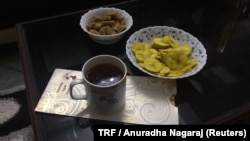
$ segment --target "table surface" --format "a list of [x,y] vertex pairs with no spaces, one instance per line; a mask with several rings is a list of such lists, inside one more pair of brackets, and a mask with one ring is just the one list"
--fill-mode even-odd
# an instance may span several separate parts
[[[173,6],[167,9],[159,3],[155,3],[149,0],[132,0],[108,6],[118,7],[125,10],[133,16],[134,22],[132,27],[121,41],[112,45],[100,45],[93,42],[82,30],[79,25],[80,17],[88,10],[79,11],[32,21],[20,23],[16,25],[18,36],[18,41],[21,58],[24,71],[27,94],[31,116],[33,129],[37,140],[44,140],[48,141],[53,140],[82,140],[84,139],[93,140],[93,134],[90,127],[83,128],[85,122],[93,124],[104,123],[104,121],[94,120],[88,120],[70,117],[53,115],[35,112],[34,109],[40,98],[55,68],[61,68],[79,70],[87,59],[98,54],[109,54],[117,56],[129,64],[132,74],[129,75],[148,76],[138,70],[129,62],[125,52],[125,47],[126,41],[132,33],[144,27],[156,25],[165,25],[180,28],[196,36],[204,45],[207,51],[208,60],[204,68],[198,73],[191,77],[177,80],[177,95],[175,98],[175,103],[179,111],[179,118],[180,124],[230,124],[244,117],[250,110],[250,96],[249,79],[250,75],[249,58],[249,48],[246,47],[249,41],[246,37],[232,40],[230,37],[225,46],[224,52],[219,52],[216,46],[220,41],[221,34],[217,33],[209,32],[206,27],[211,27],[210,22],[202,26],[197,20],[199,16],[199,12],[203,5],[203,3],[194,5],[189,3],[181,8]],[[108,122],[112,124],[119,124],[121,123]]]

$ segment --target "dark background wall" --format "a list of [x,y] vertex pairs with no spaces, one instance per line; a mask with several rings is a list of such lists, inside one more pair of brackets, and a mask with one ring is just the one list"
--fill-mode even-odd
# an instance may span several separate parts
[[0,29],[11,27],[13,27],[16,23],[33,19],[41,18],[54,15],[81,10],[90,8],[103,5],[121,2],[126,1],[130,1],[128,0],[0,0]]

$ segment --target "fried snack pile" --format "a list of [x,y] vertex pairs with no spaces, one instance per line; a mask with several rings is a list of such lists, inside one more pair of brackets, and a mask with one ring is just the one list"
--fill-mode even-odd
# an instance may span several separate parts
[[112,12],[108,13],[104,16],[94,16],[91,20],[89,24],[87,26],[88,31],[90,31],[92,33],[100,35],[109,35],[116,34],[120,32],[121,32],[126,29],[125,21],[124,18],[116,13]]
[[161,38],[154,38],[151,44],[138,42],[132,44],[132,51],[134,54],[137,60],[139,65],[146,70],[157,75],[162,76],[174,77],[182,75],[187,72],[194,68],[197,65],[198,61],[194,59],[191,59],[192,49],[190,45],[186,44],[187,45],[182,45],[180,46],[178,42],[172,37],[168,35]]

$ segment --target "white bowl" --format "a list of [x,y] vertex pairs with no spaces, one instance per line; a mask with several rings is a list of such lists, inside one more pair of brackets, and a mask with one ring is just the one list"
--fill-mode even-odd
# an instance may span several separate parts
[[[139,30],[132,34],[127,41],[126,46],[126,53],[129,59],[135,67],[144,72],[154,77],[169,79],[176,79],[188,77],[194,75],[198,72],[205,66],[207,58],[206,50],[203,45],[197,38],[183,30],[174,27],[164,26],[154,26],[150,27],[147,27]],[[165,35],[169,35],[179,42],[180,45],[184,44],[188,44],[191,45],[192,49],[192,54],[190,58],[195,59],[199,62],[198,63],[195,68],[194,68],[190,71],[180,76],[170,77],[166,76],[162,76],[154,74],[144,69],[140,66],[139,66],[137,61],[131,49],[131,45],[136,42],[140,42],[151,43],[153,39],[153,38],[167,36]]]
[[[128,14],[125,10],[117,9],[119,8],[109,7],[102,7],[94,9],[88,11],[88,12],[83,15],[82,16],[80,20],[80,25],[83,30],[89,35],[92,40],[100,44],[112,44],[118,42],[123,36],[131,27],[133,24],[133,20],[130,14]],[[123,17],[125,21],[126,25],[126,29],[121,32],[117,33],[118,34],[108,35],[100,35],[92,33],[88,31],[86,25],[91,22],[90,21],[93,17],[98,15],[101,16],[105,16],[106,12],[107,14],[109,12],[114,12]]]

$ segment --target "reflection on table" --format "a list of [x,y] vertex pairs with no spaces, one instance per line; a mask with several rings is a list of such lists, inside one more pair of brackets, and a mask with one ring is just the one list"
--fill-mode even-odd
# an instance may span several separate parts
[[[129,67],[129,75],[142,76],[147,76],[131,64],[125,53],[125,47],[126,41],[132,33],[144,27],[156,25],[162,25],[173,26],[185,30],[198,38],[204,45],[207,51],[208,60],[202,71],[191,77],[177,80],[177,94],[175,98],[175,104],[178,108],[179,116],[179,124],[209,124],[234,123],[243,118],[250,110],[249,94],[250,90],[249,85],[249,46],[249,32],[240,38],[232,38],[235,32],[230,32],[236,26],[231,26],[230,20],[237,23],[238,18],[231,18],[224,27],[218,26],[220,18],[213,18],[213,22],[204,22],[210,18],[205,11],[210,11],[208,0],[196,2],[194,0],[188,1],[173,1],[167,6],[159,2],[148,0],[132,0],[117,4],[111,5],[125,10],[133,16],[134,22],[133,26],[120,42],[112,45],[99,45],[90,40],[88,36],[82,30],[79,25],[80,16],[87,11],[85,10],[46,18],[17,24],[16,28],[18,33],[18,42],[25,76],[29,105],[34,133],[37,140],[78,140],[89,139],[93,140],[93,134],[90,128],[81,128],[87,125],[100,124],[123,124],[125,123],[107,122],[99,120],[87,120],[48,114],[36,113],[34,109],[38,102],[55,68],[61,68],[75,70],[81,70],[81,67],[88,58],[100,54],[109,54],[117,56],[127,63]],[[223,52],[220,48],[221,42],[223,47]],[[226,36],[231,33],[232,36]],[[238,30],[242,30],[239,26]]]

